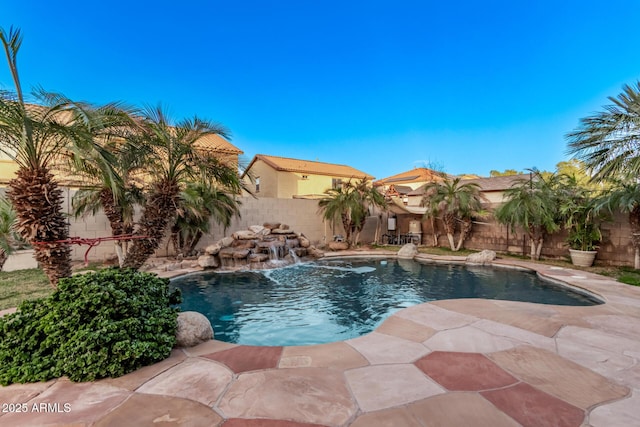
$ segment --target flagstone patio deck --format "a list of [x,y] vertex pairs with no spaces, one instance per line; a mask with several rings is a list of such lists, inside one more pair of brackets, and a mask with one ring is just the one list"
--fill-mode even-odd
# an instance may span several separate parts
[[[640,425],[640,289],[589,273],[518,261],[497,260],[495,264],[532,268],[546,277],[589,290],[607,301],[601,306],[569,307],[505,301],[476,299],[439,301],[406,308],[387,319],[374,333],[347,341],[321,345],[290,347],[254,347],[211,341],[190,349],[175,349],[169,359],[119,378],[76,384],[65,379],[0,388],[0,426],[90,425],[95,426],[170,426],[277,427],[348,426],[357,427],[494,426],[604,426],[608,427]],[[428,257],[435,262],[461,261],[455,258]],[[14,403],[24,403],[25,413],[16,413]]]

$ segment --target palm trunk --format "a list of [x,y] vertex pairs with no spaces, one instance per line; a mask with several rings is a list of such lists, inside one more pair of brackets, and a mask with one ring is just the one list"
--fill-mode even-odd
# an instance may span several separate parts
[[45,168],[26,169],[22,168],[17,171],[17,177],[9,182],[7,196],[16,211],[18,222],[17,230],[21,237],[33,244],[35,258],[49,279],[51,285],[56,289],[59,279],[71,276],[71,250],[68,243],[63,243],[59,241],[68,239],[68,230],[66,221],[62,211],[63,192],[58,186],[49,170]]
[[437,232],[435,217],[431,215],[430,220],[432,228],[432,232],[434,247],[438,247],[439,241],[439,235]]
[[203,232],[199,230],[198,229],[190,240],[189,243],[185,244],[186,248],[184,255],[189,256],[194,253],[196,245],[197,245],[203,235]]
[[[112,190],[106,188],[101,190],[99,195],[102,208],[109,222],[113,237],[125,234],[125,223],[121,209],[117,206]],[[120,267],[122,267],[124,262],[124,256],[127,248],[123,249],[123,241],[115,241],[114,244]]]
[[462,224],[460,233],[457,246],[456,247],[455,251],[459,251],[463,246],[464,242],[467,238],[471,231],[472,227],[473,224],[471,219],[469,218],[465,218],[462,220]]
[[130,268],[139,269],[155,251],[159,247],[167,229],[168,224],[172,222],[175,216],[179,192],[179,188],[177,184],[172,182],[162,182],[157,184],[153,192],[145,204],[144,210],[139,224],[141,228],[134,234],[142,236],[147,236],[147,238],[136,239],[131,243],[123,264],[123,268]]
[[443,217],[443,223],[449,242],[451,250],[454,251],[456,250],[454,235],[455,231],[455,217],[450,214],[445,214]]
[[633,209],[629,213],[629,223],[631,227],[631,241],[634,248],[634,269],[640,269],[640,205],[635,205]]
[[8,254],[6,252],[3,248],[0,248],[0,271],[2,271],[2,269],[5,263],[8,258]]

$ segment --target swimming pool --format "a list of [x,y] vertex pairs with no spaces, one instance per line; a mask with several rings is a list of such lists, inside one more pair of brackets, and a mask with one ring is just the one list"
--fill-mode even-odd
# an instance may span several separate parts
[[226,273],[205,272],[174,279],[170,286],[179,288],[183,294],[182,311],[199,311],[211,320],[216,340],[249,345],[310,345],[350,339],[370,332],[392,313],[415,304],[442,299],[475,298],[497,299],[563,305],[594,305],[600,302],[590,297],[542,280],[534,273],[508,269],[425,264],[411,260],[395,259],[374,260],[342,259],[300,264],[273,270]]

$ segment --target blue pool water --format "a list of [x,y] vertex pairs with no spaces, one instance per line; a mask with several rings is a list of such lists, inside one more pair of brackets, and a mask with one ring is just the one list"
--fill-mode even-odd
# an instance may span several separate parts
[[600,302],[589,297],[539,279],[536,274],[516,270],[444,265],[423,264],[410,260],[373,260],[343,259],[301,264],[262,272],[202,273],[186,276],[173,280],[171,286],[181,289],[183,297],[182,311],[199,311],[210,319],[217,340],[250,345],[305,345],[331,342],[353,338],[371,332],[386,318],[400,309],[428,301],[463,298],[482,298],[564,305],[594,305]]

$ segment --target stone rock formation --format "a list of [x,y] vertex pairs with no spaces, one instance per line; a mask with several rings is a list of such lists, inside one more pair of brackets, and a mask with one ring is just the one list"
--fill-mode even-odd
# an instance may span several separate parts
[[192,347],[199,344],[213,339],[214,333],[210,322],[203,314],[192,311],[180,312],[177,319],[176,340],[176,347]]
[[349,243],[347,242],[336,241],[332,241],[328,245],[330,250],[334,251],[338,251],[345,250],[349,249]]
[[416,245],[412,243],[407,243],[409,244],[406,244],[398,251],[397,256],[400,258],[414,258],[418,253],[417,247]]
[[199,266],[203,268],[216,268],[220,266],[220,262],[219,262],[218,258],[213,255],[206,254],[201,256],[200,256],[197,261]]
[[471,254],[466,257],[466,262],[472,264],[479,264],[483,265],[490,264],[496,257],[496,253],[491,250],[483,250],[483,251],[476,253]]
[[260,269],[281,266],[287,263],[296,262],[301,258],[309,255],[320,258],[324,254],[312,246],[310,241],[302,233],[297,233],[287,225],[273,222],[260,225],[249,226],[247,230],[240,230],[233,232],[231,237],[226,237],[205,248],[204,253],[198,260],[198,264],[204,268],[243,269],[243,268]]

